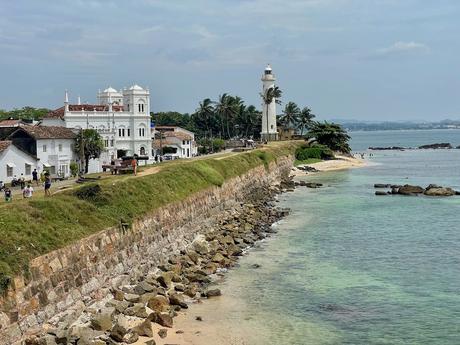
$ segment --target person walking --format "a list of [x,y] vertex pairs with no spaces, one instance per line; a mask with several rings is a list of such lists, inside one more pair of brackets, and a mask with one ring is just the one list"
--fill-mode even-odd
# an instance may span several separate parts
[[25,186],[25,178],[23,174],[21,172],[21,175],[19,181],[20,186],[21,190],[24,190]]
[[5,187],[4,192],[5,202],[11,202],[13,197],[12,191],[7,187]]
[[49,173],[46,173],[45,176],[44,189],[45,193],[45,197],[50,197],[51,195],[50,189],[51,187],[51,179]]
[[34,190],[30,184],[29,183],[25,189],[24,187],[23,194],[23,198],[31,198],[33,194]]
[[38,177],[38,173],[36,169],[34,169],[33,173],[32,171],[32,176],[33,184],[34,182],[37,187],[39,184]]
[[132,168],[133,168],[134,176],[138,175],[137,174],[137,162],[136,158],[133,158],[131,162]]

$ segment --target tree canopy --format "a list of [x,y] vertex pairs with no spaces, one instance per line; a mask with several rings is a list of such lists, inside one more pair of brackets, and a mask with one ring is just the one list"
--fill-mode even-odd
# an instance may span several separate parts
[[328,146],[331,150],[340,152],[345,153],[350,153],[351,149],[348,143],[351,137],[347,133],[345,129],[338,124],[326,122],[313,122],[312,126],[306,136],[307,139],[314,139],[317,143]]
[[50,110],[46,108],[36,108],[27,106],[20,108],[16,108],[9,111],[0,109],[0,120],[11,118],[13,119],[34,120],[41,120],[44,116],[50,112]]
[[99,158],[101,153],[104,148],[104,144],[101,135],[94,129],[82,129],[78,134],[76,138],[75,151],[79,156],[81,161],[85,163],[84,169],[85,173],[88,173],[88,167],[90,158],[91,159]]

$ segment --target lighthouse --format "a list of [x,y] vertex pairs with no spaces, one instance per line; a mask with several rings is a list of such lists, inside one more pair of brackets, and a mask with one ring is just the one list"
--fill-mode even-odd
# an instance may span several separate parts
[[265,69],[261,80],[263,84],[262,94],[263,98],[262,111],[262,117],[261,140],[264,141],[269,141],[278,140],[278,136],[276,120],[276,99],[273,97],[271,100],[266,98],[269,93],[269,90],[275,88],[275,77],[269,64]]

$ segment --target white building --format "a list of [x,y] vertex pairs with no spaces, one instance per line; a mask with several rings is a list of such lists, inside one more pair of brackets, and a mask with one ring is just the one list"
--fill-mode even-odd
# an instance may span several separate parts
[[12,141],[0,141],[0,180],[4,183],[10,183],[15,175],[18,179],[22,173],[26,180],[32,180],[32,172],[38,165],[38,158],[13,145]]
[[150,130],[150,94],[148,89],[144,89],[138,85],[118,91],[110,87],[97,94],[98,105],[81,104],[80,100],[75,104],[70,104],[67,91],[65,95],[64,106],[48,114],[42,121],[42,126],[61,126],[76,129],[96,129],[103,138],[105,149],[99,160],[90,164],[90,172],[100,172],[103,164],[110,164],[111,159],[134,155],[143,156],[152,161],[152,142]]
[[[274,140],[278,140],[277,124],[276,119],[276,100],[274,97],[269,105],[265,103],[267,102],[263,102],[262,107],[263,107],[262,116],[261,141],[265,141]],[[262,78],[263,86],[262,93],[265,97],[270,89],[275,88],[275,77],[273,73],[270,64],[265,69]]]
[[164,153],[166,146],[176,151],[169,154],[172,156],[178,158],[190,158],[197,155],[197,147],[194,133],[183,128],[175,126],[157,126],[152,129],[153,147],[155,155],[161,155],[161,150]]
[[70,168],[70,163],[76,161],[77,157],[74,151],[74,146],[76,134],[70,129],[64,127],[52,126],[20,126],[18,129],[8,136],[8,140],[11,140],[15,147],[22,151],[27,153],[38,160],[34,167],[40,173],[46,170],[54,177],[68,177],[71,175]]

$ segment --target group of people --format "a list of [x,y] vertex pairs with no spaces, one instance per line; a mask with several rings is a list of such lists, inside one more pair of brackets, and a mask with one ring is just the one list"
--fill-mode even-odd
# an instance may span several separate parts
[[[31,183],[26,184],[23,174],[21,174],[20,178],[14,177],[11,184],[11,187],[20,186],[22,193],[23,198],[26,199],[32,198],[34,192],[34,188],[33,188]],[[44,183],[44,187],[45,197],[51,196],[50,187],[51,189],[51,178],[49,173],[45,172],[40,178]],[[8,187],[2,184],[2,188],[4,193],[4,197],[6,202],[11,202],[13,199],[13,194],[12,190]],[[36,169],[32,173],[32,183],[38,186],[39,184],[39,177],[38,173]]]

